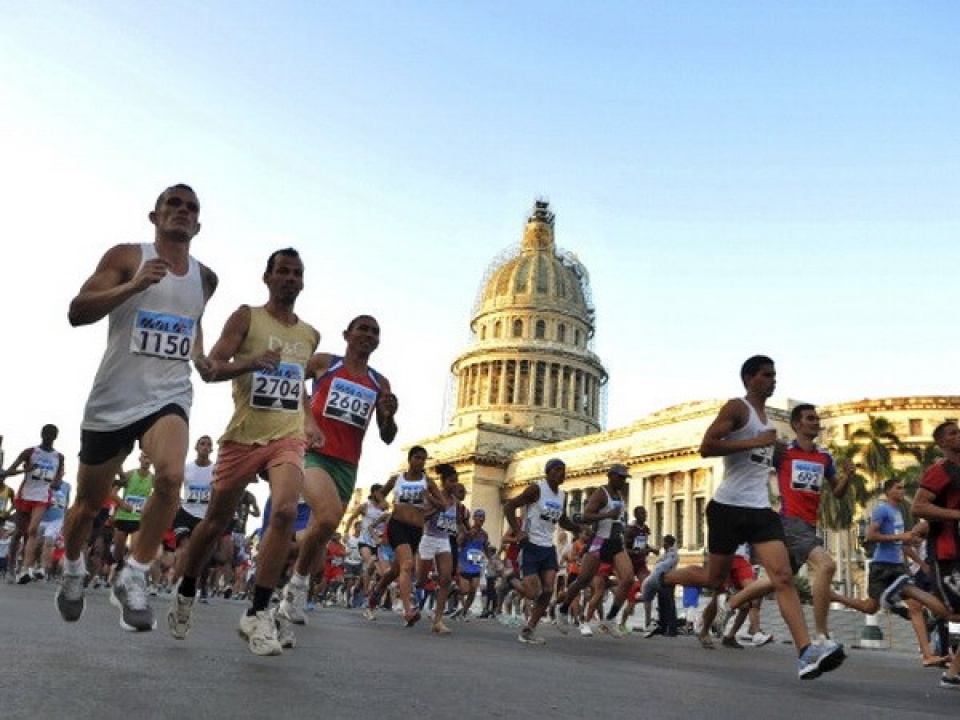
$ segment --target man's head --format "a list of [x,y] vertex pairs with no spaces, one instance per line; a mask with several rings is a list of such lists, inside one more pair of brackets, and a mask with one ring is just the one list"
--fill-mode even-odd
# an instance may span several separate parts
[[645,507],[639,505],[634,507],[633,512],[634,518],[637,524],[641,525],[645,523],[647,519],[647,511]]
[[672,548],[676,543],[676,538],[672,535],[668,534],[663,537],[663,547],[666,549]]
[[369,315],[359,315],[351,320],[343,334],[344,339],[349,347],[368,355],[378,348],[380,341],[380,327],[376,319]]
[[408,464],[412,470],[422,470],[428,458],[428,454],[425,448],[416,444],[410,448],[408,452]]
[[474,524],[476,527],[482,526],[486,518],[486,514],[485,510],[481,508],[478,508],[474,510],[472,515]]
[[371,485],[369,494],[367,499],[374,501],[378,501],[383,499],[383,485],[378,483]]
[[815,439],[819,434],[821,429],[819,416],[814,405],[810,404],[799,404],[792,409],[790,419],[790,423],[792,428],[798,437],[804,437],[810,440]]
[[298,252],[292,248],[285,248],[274,252],[269,256],[263,278],[270,291],[270,296],[285,304],[293,304],[304,286],[304,266]]
[[895,478],[888,478],[883,485],[883,490],[888,499],[892,502],[896,504],[900,503],[903,500],[905,492],[905,488],[902,480]]
[[562,482],[565,477],[565,463],[558,458],[550,458],[545,465],[545,474],[548,480],[553,480],[557,482]]
[[211,437],[207,435],[203,435],[196,441],[195,448],[198,458],[204,460],[208,459],[212,452],[213,448],[213,443]]
[[956,452],[960,451],[960,427],[956,421],[948,420],[938,425],[933,432],[933,438],[938,447],[945,452]]
[[748,392],[754,392],[764,397],[772,396],[776,381],[776,374],[773,360],[767,356],[757,355],[749,358],[743,363],[740,373],[741,379]]
[[148,214],[149,220],[155,227],[157,237],[182,242],[188,242],[202,229],[199,220],[199,202],[195,193],[191,187],[185,184],[177,184],[165,189],[157,198],[154,210]]
[[627,485],[627,480],[630,476],[628,469],[625,465],[617,463],[613,465],[608,469],[607,474],[608,480],[611,486],[618,490],[622,489]]
[[145,452],[141,452],[139,459],[139,468],[141,472],[149,472],[152,463],[150,459]]
[[58,429],[55,425],[47,424],[41,428],[41,439],[44,445],[51,445],[58,438]]

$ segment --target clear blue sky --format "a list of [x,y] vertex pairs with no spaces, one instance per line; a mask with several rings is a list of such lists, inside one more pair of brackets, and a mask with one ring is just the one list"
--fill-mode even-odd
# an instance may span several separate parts
[[[302,250],[308,272],[300,313],[322,331],[325,350],[342,349],[341,331],[349,317],[368,311],[380,318],[384,341],[374,360],[401,397],[399,446],[441,432],[449,366],[468,341],[469,312],[490,259],[518,240],[535,196],[547,197],[557,214],[558,243],[577,254],[590,272],[598,316],[596,350],[610,371],[609,428],[671,404],[738,393],[737,367],[746,356],[762,351],[778,360],[779,394],[821,403],[890,395],[956,392],[953,273],[960,257],[959,6],[951,2],[556,2],[202,3],[173,1],[162,3],[18,3],[5,8],[0,30],[0,165],[6,373],[0,422],[8,457],[38,440],[40,424],[53,421],[62,428],[60,444],[74,470],[81,412],[105,337],[105,325],[70,330],[65,308],[102,253],[114,243],[152,239],[146,216],[158,191],[173,182],[189,182],[201,195],[203,228],[193,252],[221,275],[221,285],[204,322],[212,338],[238,303],[263,303],[262,266],[270,251],[290,244]],[[193,430],[218,436],[231,413],[228,388],[198,385]],[[364,485],[383,478],[401,459],[371,436],[360,475]]]

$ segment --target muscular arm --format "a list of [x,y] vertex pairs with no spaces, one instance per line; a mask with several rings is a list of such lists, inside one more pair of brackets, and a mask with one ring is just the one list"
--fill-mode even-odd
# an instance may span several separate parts
[[726,456],[741,451],[773,445],[776,440],[776,432],[772,430],[767,431],[754,438],[731,440],[726,438],[734,431],[741,428],[746,424],[748,417],[748,412],[744,403],[740,400],[730,400],[723,407],[716,418],[706,431],[700,449],[700,453],[702,457]]
[[613,518],[619,515],[619,511],[615,510],[604,512],[600,512],[601,507],[605,504],[606,498],[606,494],[603,489],[599,488],[592,492],[581,515],[581,517],[584,523],[593,523],[604,519]]
[[512,531],[517,534],[522,534],[517,515],[517,510],[521,507],[527,506],[537,502],[540,496],[539,486],[535,485],[526,487],[520,495],[507,501],[504,506],[504,512],[505,518]]
[[139,246],[130,244],[114,246],[104,254],[93,274],[86,280],[76,297],[71,301],[68,313],[69,322],[74,327],[95,323],[128,299],[165,277],[168,265],[166,261],[156,258],[140,266],[141,254]]
[[398,409],[398,402],[396,397],[391,391],[390,383],[384,376],[380,375],[381,387],[376,406],[376,420],[382,441],[386,444],[391,444],[397,435],[398,429],[395,419],[395,415]]
[[232,313],[225,324],[220,337],[207,358],[197,357],[196,366],[205,382],[216,382],[228,380],[261,367],[263,358],[257,358],[244,361],[232,360],[239,350],[249,330],[251,318],[250,306],[242,305]]
[[949,509],[935,504],[936,496],[932,492],[921,487],[918,490],[912,505],[913,514],[916,517],[925,519],[929,521],[956,521],[960,520],[960,509]]

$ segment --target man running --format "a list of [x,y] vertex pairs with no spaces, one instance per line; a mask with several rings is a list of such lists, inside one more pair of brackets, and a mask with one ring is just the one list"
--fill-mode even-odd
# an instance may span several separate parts
[[139,531],[143,509],[153,489],[154,478],[150,471],[152,461],[141,451],[138,468],[122,475],[122,486],[117,488],[115,497],[117,501],[113,526],[113,554],[118,570],[122,569],[126,554],[128,538]]
[[162,191],[149,218],[155,229],[154,243],[116,245],[108,251],[69,307],[69,319],[72,326],[88,325],[109,317],[107,346],[88,399],[82,426],[76,501],[66,517],[64,574],[56,602],[63,620],[78,621],[84,609],[83,583],[86,572],[82,555],[97,515],[109,495],[113,481],[137,440],[155,466],[155,491],[144,507],[140,530],[128,561],[111,591],[111,602],[121,608],[121,624],[126,630],[151,630],[155,625],[154,614],[147,601],[146,575],[176,511],[188,444],[188,420],[192,399],[190,359],[203,353],[201,319],[205,306],[217,287],[217,275],[190,255],[190,243],[199,230],[199,203],[193,189],[181,183]]
[[18,550],[18,540],[25,537],[22,568],[17,580],[18,584],[29,583],[34,574],[42,578],[44,572],[38,563],[32,570],[30,565],[35,562],[38,551],[39,526],[45,513],[51,504],[51,491],[60,485],[64,471],[64,456],[53,447],[59,432],[55,425],[47,424],[41,430],[41,444],[24,450],[4,473],[8,477],[24,473],[24,478],[17,492],[15,499],[17,529],[10,546],[11,564],[15,562]]
[[303,495],[311,509],[311,520],[301,542],[294,572],[285,589],[278,613],[291,622],[302,625],[306,622],[305,609],[310,576],[317,572],[323,549],[340,523],[355,488],[363,440],[371,419],[375,416],[380,438],[386,444],[392,443],[398,431],[395,420],[398,404],[387,378],[369,366],[370,355],[380,346],[380,328],[375,318],[362,314],[350,322],[342,335],[348,346],[343,357],[322,353],[312,358],[309,371],[316,378],[310,403],[312,415],[323,436],[323,445],[307,449]]
[[212,494],[203,520],[194,528],[185,562],[183,577],[168,614],[168,627],[175,638],[184,640],[190,628],[192,609],[196,599],[197,581],[219,539],[230,526],[237,506],[248,484],[264,473],[270,485],[273,509],[270,525],[263,536],[259,551],[252,604],[240,620],[239,631],[255,655],[280,655],[282,650],[275,619],[268,606],[284,567],[290,547],[298,497],[303,477],[304,430],[313,443],[321,440],[305,403],[306,368],[319,342],[319,333],[294,313],[295,303],[304,286],[304,266],[296,250],[288,248],[271,253],[262,278],[270,293],[267,303],[260,307],[240,306],[227,320],[221,336],[207,358],[198,360],[197,367],[206,382],[232,380],[235,408],[232,418],[220,440]]
[[746,396],[728,401],[705,433],[700,449],[702,457],[724,457],[724,476],[707,508],[709,558],[706,568],[686,567],[660,575],[655,572],[644,582],[644,593],[657,589],[660,583],[706,586],[719,593],[729,575],[736,548],[745,541],[752,545],[755,556],[764,567],[773,585],[781,613],[798,651],[798,676],[802,679],[811,679],[838,667],[845,658],[842,646],[831,640],[822,645],[811,644],[802,609],[793,579],[782,525],[778,516],[770,507],[768,484],[777,437],[776,430],[767,418],[766,402],[776,387],[776,373],[773,360],[765,356],[753,356],[743,363],[740,375],[746,389]]
[[[533,603],[528,621],[517,638],[520,642],[530,644],[542,644],[546,641],[534,633],[550,602],[559,565],[554,539],[555,530],[557,525],[571,532],[578,532],[582,529],[567,517],[565,492],[559,489],[565,478],[565,463],[557,458],[551,458],[545,465],[545,479],[527,487],[517,496],[507,501],[504,507],[504,513],[511,530],[512,539],[520,543],[521,585],[515,588]],[[522,530],[517,515],[518,508],[527,508]]]

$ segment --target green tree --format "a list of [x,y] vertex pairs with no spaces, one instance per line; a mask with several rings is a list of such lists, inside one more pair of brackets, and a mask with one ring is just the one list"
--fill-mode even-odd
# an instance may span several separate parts
[[872,482],[870,489],[872,497],[881,494],[884,481],[893,476],[894,471],[893,460],[895,453],[904,451],[904,446],[894,431],[894,426],[889,420],[881,416],[867,415],[867,427],[855,430],[850,437],[850,445],[857,447],[857,457]]

